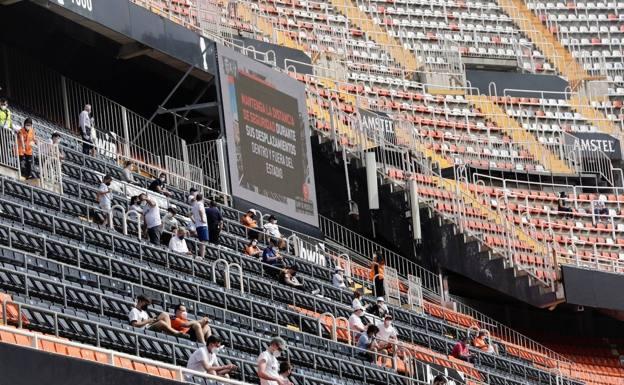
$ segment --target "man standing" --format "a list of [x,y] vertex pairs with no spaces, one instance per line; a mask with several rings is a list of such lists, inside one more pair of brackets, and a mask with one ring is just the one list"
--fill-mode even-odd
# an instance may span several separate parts
[[23,123],[23,127],[18,131],[17,136],[18,152],[22,169],[22,176],[27,179],[33,179],[32,171],[33,151],[33,146],[36,142],[35,133],[32,121],[30,118],[26,118]]
[[228,378],[230,373],[238,368],[235,364],[220,365],[216,354],[221,348],[221,340],[215,336],[210,336],[206,342],[206,346],[200,346],[189,358],[187,365],[188,369]]
[[144,193],[142,193],[140,198],[144,215],[145,224],[147,229],[148,237],[151,243],[156,245],[160,245],[161,241],[160,239],[162,231],[162,222],[160,214],[160,209],[156,201],[150,198]]
[[260,380],[260,385],[292,385],[289,380],[284,378],[279,375],[279,363],[277,359],[281,356],[281,353],[287,349],[285,341],[279,337],[275,337],[270,342],[266,350],[260,354],[257,360],[257,374]]
[[100,208],[103,212],[105,218],[103,224],[108,226],[112,207],[112,192],[110,188],[113,179],[111,175],[105,175],[102,180],[97,192],[97,200],[99,204]]
[[92,128],[91,109],[91,104],[86,104],[83,110],[79,116],[79,125],[81,132],[83,142],[82,151],[84,155],[90,155],[93,148]]
[[8,103],[7,99],[3,98],[0,98],[0,128],[7,129],[12,129],[12,114],[9,108],[8,107]]
[[199,257],[203,259],[205,254],[205,242],[209,241],[208,235],[208,231],[206,213],[202,194],[197,194],[191,210],[194,224],[198,239],[200,243],[199,248]]
[[210,200],[209,206],[206,210],[206,215],[209,234],[209,239],[210,243],[217,245],[219,244],[219,240],[220,232],[223,226],[223,218],[221,213],[214,200]]

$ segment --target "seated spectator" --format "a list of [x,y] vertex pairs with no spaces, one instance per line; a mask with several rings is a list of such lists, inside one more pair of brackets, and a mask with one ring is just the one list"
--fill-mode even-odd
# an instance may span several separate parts
[[479,331],[478,335],[473,339],[473,343],[472,344],[475,348],[488,353],[496,353],[495,349],[493,345],[489,343],[489,340],[486,332],[482,330],[483,331]]
[[172,236],[176,236],[173,233],[177,228],[182,226],[176,217],[177,213],[176,206],[170,205],[167,210],[167,214],[164,215],[162,219],[162,230],[161,241],[163,245],[168,245],[170,240]]
[[292,365],[288,362],[285,361],[280,363],[279,374],[281,378],[288,381],[291,374],[293,369]]
[[451,356],[457,359],[470,362],[472,359],[471,353],[469,352],[468,343],[468,336],[459,340],[452,349]]
[[112,191],[110,188],[113,179],[112,176],[107,174],[103,178],[98,189],[96,199],[99,204],[99,206],[103,213],[104,217],[103,225],[109,225],[109,217],[112,211]]
[[166,175],[165,173],[161,173],[158,178],[154,179],[150,184],[148,188],[148,190],[156,192],[161,194],[169,198],[172,194],[166,189]]
[[276,241],[276,245],[281,249],[284,249],[286,246],[286,242],[281,233],[277,224],[277,220],[275,216],[271,215],[268,219],[268,222],[264,224],[264,230],[267,235],[272,239]]
[[140,194],[140,199],[142,206],[145,224],[149,240],[152,244],[161,245],[162,223],[160,213],[160,209],[157,202],[146,194]]
[[134,163],[131,161],[126,161],[124,165],[124,167],[121,173],[121,180],[127,183],[136,184],[137,184],[137,182],[134,177],[133,170],[134,172]]
[[362,295],[360,290],[355,290],[353,294],[352,307],[354,309],[355,309],[359,307],[363,307],[363,305],[361,301],[361,297]]
[[133,211],[134,211],[142,215],[143,211],[141,207],[141,199],[140,201],[141,195],[136,195],[138,196],[132,196],[129,203],[128,212]]
[[[596,200],[592,201],[594,215],[597,216],[597,221],[602,221],[602,216],[608,216],[609,214],[609,210],[606,206],[606,202],[607,200],[606,196],[605,196],[601,194],[598,200]],[[609,219],[605,218],[603,219],[607,220]]]
[[357,342],[358,354],[360,357],[370,362],[375,362],[375,354],[378,350],[378,345],[376,339],[377,334],[379,330],[377,326],[371,324],[366,328],[366,332],[361,334]]
[[281,353],[287,349],[285,341],[279,337],[275,337],[270,342],[266,350],[260,354],[257,360],[257,375],[260,380],[260,385],[291,385],[290,381],[281,377],[279,374],[279,363],[277,359],[281,356]]
[[398,341],[398,335],[397,331],[392,324],[393,319],[392,315],[387,314],[389,315],[385,315],[383,325],[379,329],[379,331],[377,335],[378,339],[378,346],[379,350],[385,350],[389,356],[395,349],[395,347]]
[[249,209],[245,215],[241,219],[241,224],[246,227],[247,235],[249,239],[258,239],[258,226],[255,218],[257,211],[254,209]]
[[432,385],[447,385],[448,383],[447,379],[444,375],[440,374],[433,379]]
[[347,288],[346,280],[344,276],[344,270],[341,266],[337,266],[334,271],[334,273],[332,279],[332,284],[334,287],[341,288]]
[[206,341],[206,346],[200,346],[189,358],[187,365],[188,369],[224,377],[229,379],[229,374],[238,368],[235,364],[220,365],[216,354],[221,348],[221,340],[215,336],[209,336]]
[[364,313],[364,308],[361,306],[353,308],[353,312],[348,319],[349,323],[349,327],[352,333],[352,337],[353,341],[357,340],[357,339],[362,333],[366,332],[366,327],[362,321],[362,317]]
[[374,304],[369,305],[367,309],[366,308],[367,313],[369,313],[375,316],[383,319],[385,315],[389,313],[389,309],[385,303],[385,301],[384,297],[378,297],[376,303]]
[[187,203],[190,205],[191,205],[195,202],[195,198],[198,193],[198,191],[195,187],[191,187],[189,193],[189,195],[187,199]]
[[268,246],[264,250],[262,254],[262,262],[266,264],[270,265],[274,267],[280,268],[284,267],[284,263],[283,258],[279,253],[276,246],[275,241],[271,239]]
[[297,266],[290,266],[292,267],[287,267],[281,270],[278,277],[279,282],[292,287],[297,288],[302,288],[304,285],[297,279],[296,275],[298,271]]
[[186,308],[183,304],[178,304],[174,309],[174,315],[171,319],[171,327],[175,330],[181,333],[189,336],[191,340],[199,343],[205,346],[207,338],[211,336],[211,329],[209,325],[209,319],[205,317],[199,320],[189,320]]
[[263,253],[263,252],[258,246],[258,241],[255,239],[251,239],[247,244],[244,249],[244,253],[249,256],[258,258],[262,257]]
[[573,212],[572,208],[568,207],[567,204],[567,196],[566,194],[563,190],[560,194],[558,201],[558,205],[557,210],[560,212],[568,213],[572,213]]
[[184,254],[188,255],[192,255],[188,248],[185,238],[187,233],[184,228],[181,227],[173,230],[176,232],[175,236],[171,236],[168,246],[169,250],[176,253]]
[[128,315],[129,323],[132,327],[141,328],[149,327],[150,330],[157,331],[163,331],[173,335],[177,335],[181,333],[171,328],[169,316],[166,312],[161,312],[157,318],[150,318],[147,312],[149,305],[151,305],[151,300],[143,295],[138,295],[135,306],[131,309]]

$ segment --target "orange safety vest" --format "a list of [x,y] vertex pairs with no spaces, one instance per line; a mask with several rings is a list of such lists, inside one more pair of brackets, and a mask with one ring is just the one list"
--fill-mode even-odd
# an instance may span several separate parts
[[22,127],[19,131],[17,136],[18,148],[18,152],[19,156],[27,155],[31,156],[33,153],[32,144],[35,138],[34,128],[29,131]]

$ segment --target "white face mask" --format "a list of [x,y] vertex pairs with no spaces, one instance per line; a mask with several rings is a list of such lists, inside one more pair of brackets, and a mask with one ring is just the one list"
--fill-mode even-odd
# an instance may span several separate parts
[[0,111],[1,110],[5,111],[7,108],[7,106],[5,105],[1,105],[0,107]]
[[385,327],[388,328],[391,326],[391,322],[389,321],[385,321],[384,324]]
[[185,311],[181,313],[181,318],[183,319],[187,319],[188,313]]
[[281,355],[281,351],[277,350],[273,351],[272,353],[275,358],[279,358]]

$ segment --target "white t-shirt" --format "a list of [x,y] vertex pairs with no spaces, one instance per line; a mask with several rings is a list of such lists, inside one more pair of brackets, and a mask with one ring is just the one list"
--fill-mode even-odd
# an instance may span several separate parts
[[192,216],[193,222],[196,228],[201,227],[206,227],[207,225],[205,213],[205,209],[204,205],[203,200],[202,201],[193,203],[192,208]]
[[[143,310],[140,310],[135,307],[133,307],[130,311],[128,315],[129,321],[132,324],[133,321],[141,322],[146,320],[150,318],[147,312]],[[141,327],[144,328],[145,326]]]
[[272,223],[268,223],[264,224],[264,228],[267,234],[275,238],[281,238],[281,234],[279,230],[279,226],[276,224]]
[[187,365],[187,368],[193,370],[201,372],[206,372],[202,361],[207,360],[210,367],[218,366],[218,359],[215,353],[209,353],[206,346],[202,346],[195,351],[189,358]]
[[383,323],[379,327],[379,331],[377,335],[377,338],[383,341],[389,341],[392,339],[396,339],[397,337],[397,332],[393,325],[390,325],[387,329]]
[[352,309],[354,309],[362,306],[362,304],[359,298],[354,298],[352,301]]
[[344,277],[337,273],[336,272],[333,276],[332,281],[333,286],[336,287],[342,288],[346,287],[344,280]]
[[177,235],[173,235],[171,238],[168,246],[170,251],[185,254],[189,252],[188,247],[188,246],[185,240],[180,240]]
[[353,312],[349,318],[349,326],[352,331],[356,334],[358,334],[362,332],[359,330],[366,330],[365,326],[362,321],[361,318],[354,313]]
[[[266,362],[266,370],[267,374],[274,376],[279,376],[279,364],[278,360],[274,357],[272,353],[267,350],[259,354],[257,361],[258,363],[263,360]],[[277,381],[266,380],[264,379],[260,379],[260,385],[278,385]]]
[[144,217],[146,225],[148,229],[159,226],[162,224],[160,213],[160,209],[157,203],[155,201],[153,206],[147,204],[144,209]]
[[131,170],[126,168],[125,167],[122,171],[122,173],[124,181],[128,182],[133,183],[135,182],[133,174]]
[[111,192],[109,187],[105,183],[101,183],[98,189],[98,192],[106,194],[100,195],[99,202],[100,208],[103,210],[110,210],[111,206],[112,192]]

